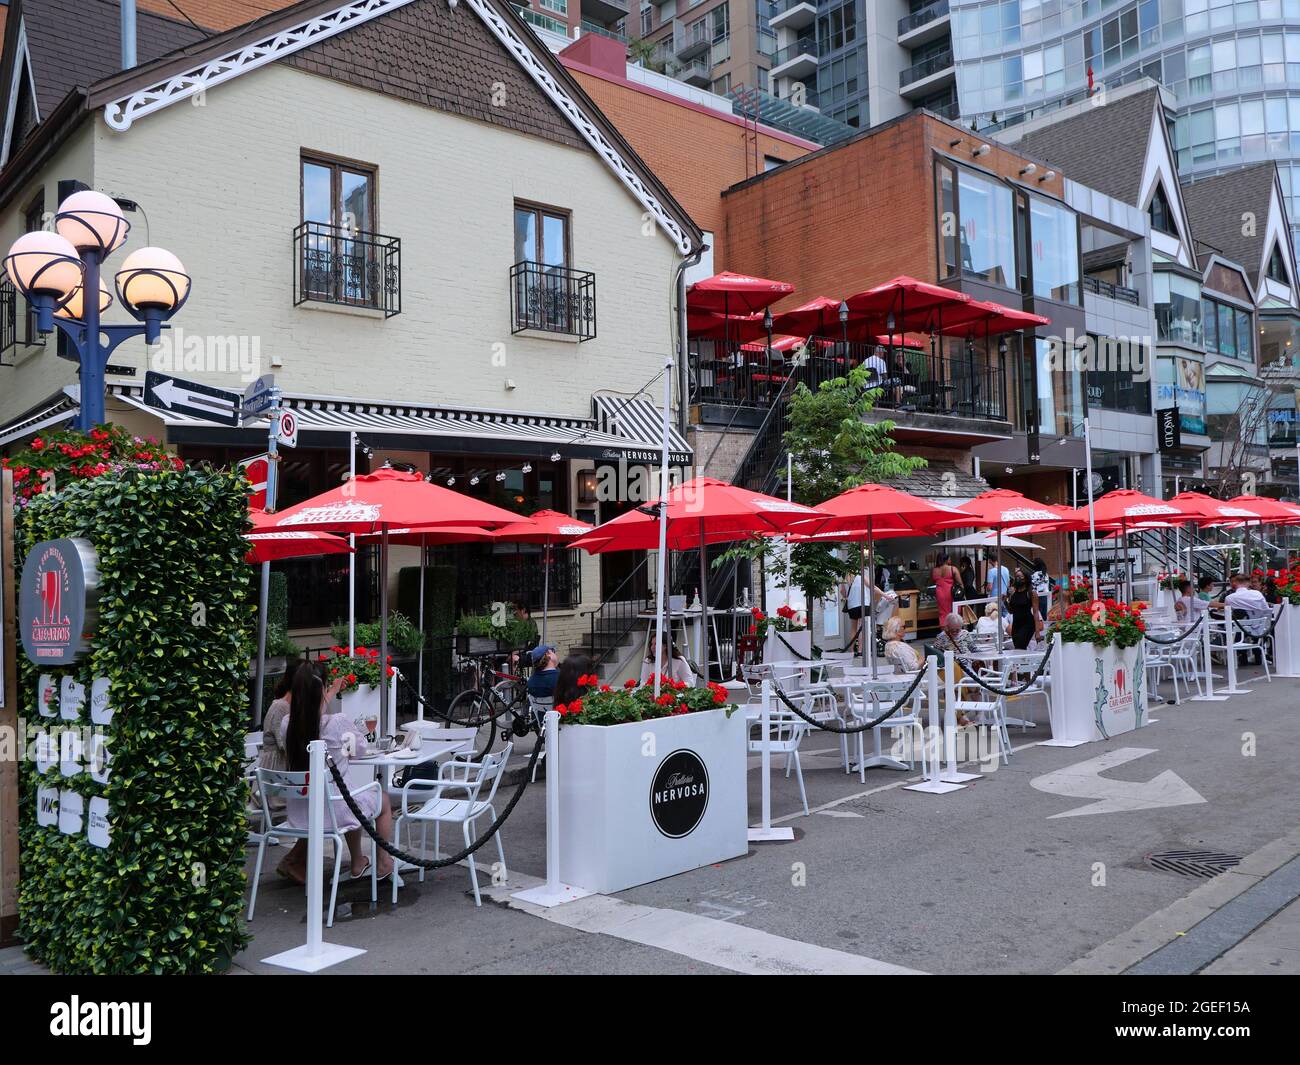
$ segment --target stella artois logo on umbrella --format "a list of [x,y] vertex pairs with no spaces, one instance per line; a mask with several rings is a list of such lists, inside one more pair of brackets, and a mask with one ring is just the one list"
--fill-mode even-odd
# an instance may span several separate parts
[[287,526],[327,524],[333,522],[345,523],[360,522],[377,522],[380,518],[381,510],[379,505],[358,501],[330,503],[326,505],[304,508],[284,518],[280,524]]
[[1172,515],[1181,513],[1176,508],[1160,504],[1137,504],[1124,508],[1125,515],[1133,517],[1162,515]]

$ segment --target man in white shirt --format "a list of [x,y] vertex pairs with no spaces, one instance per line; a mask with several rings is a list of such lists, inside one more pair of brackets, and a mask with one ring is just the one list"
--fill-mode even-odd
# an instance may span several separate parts
[[[1261,592],[1249,586],[1249,580],[1244,574],[1236,574],[1231,578],[1232,590],[1225,597],[1223,604],[1212,604],[1210,609],[1231,610],[1231,616],[1239,621],[1243,630],[1254,636],[1261,636],[1267,633],[1272,617],[1272,611],[1266,599]],[[1256,650],[1256,664],[1262,663],[1262,654]]]

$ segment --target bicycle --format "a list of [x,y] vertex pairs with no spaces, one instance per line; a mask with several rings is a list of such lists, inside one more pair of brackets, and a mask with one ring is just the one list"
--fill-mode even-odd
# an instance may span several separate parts
[[472,656],[462,656],[470,660],[468,672],[472,678],[471,685],[455,697],[448,708],[447,715],[457,727],[476,728],[475,749],[479,755],[492,749],[499,729],[503,736],[523,737],[533,728],[533,722],[529,707],[525,678],[492,667],[489,660],[502,656],[495,654],[479,656],[479,661]]

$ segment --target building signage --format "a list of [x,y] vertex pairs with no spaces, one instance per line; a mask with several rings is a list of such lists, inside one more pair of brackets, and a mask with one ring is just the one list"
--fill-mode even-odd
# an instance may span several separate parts
[[113,715],[113,709],[110,696],[111,683],[108,678],[96,678],[92,681],[91,694],[91,716],[92,722],[98,725],[107,725],[111,723]]
[[688,749],[679,749],[666,756],[657,769],[652,781],[650,800],[651,816],[657,828],[662,834],[671,838],[681,838],[690,834],[700,823],[708,806],[709,794],[708,773],[702,760],[695,752]]
[[84,826],[85,799],[80,793],[67,789],[61,789],[59,793],[57,818],[60,832],[69,835],[81,835]]
[[[29,659],[37,665],[68,665],[73,663],[89,648],[89,635],[93,629],[99,578],[96,551],[87,539],[75,538],[40,542],[32,548],[24,564],[19,597],[19,623],[23,645]],[[47,695],[42,677],[40,709],[45,713]]]
[[1177,406],[1156,410],[1158,445],[1158,450],[1163,453],[1177,450],[1181,448],[1181,424]]
[[59,808],[59,789],[55,787],[39,787],[37,791],[37,824],[44,827],[53,827],[58,824]]
[[102,848],[109,847],[111,840],[112,828],[107,799],[103,797],[92,797],[89,802],[87,832],[87,840],[91,845]]
[[81,710],[85,702],[85,686],[69,675],[65,675],[62,679],[60,686],[59,716],[62,720],[75,721],[79,719]]
[[57,716],[57,708],[55,703],[56,683],[53,676],[49,674],[42,674],[38,677],[37,688],[37,709],[41,717],[52,718]]

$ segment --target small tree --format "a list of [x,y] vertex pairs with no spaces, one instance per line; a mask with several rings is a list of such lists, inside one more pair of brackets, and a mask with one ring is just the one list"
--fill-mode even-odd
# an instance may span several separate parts
[[[800,383],[789,399],[789,427],[783,437],[784,448],[793,456],[793,500],[812,506],[858,485],[898,478],[926,465],[924,458],[898,454],[892,434],[896,424],[891,420],[867,421],[881,390],[868,388],[866,368],[858,367],[845,376],[822,382],[815,391]],[[714,563],[715,567],[728,558],[762,559],[778,578],[803,589],[809,601],[826,597],[857,564],[836,557],[833,544],[803,543],[794,545],[788,555],[769,538],[759,536],[737,544]]]

